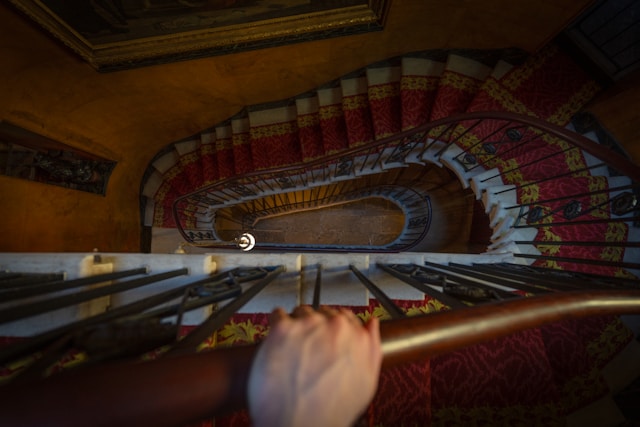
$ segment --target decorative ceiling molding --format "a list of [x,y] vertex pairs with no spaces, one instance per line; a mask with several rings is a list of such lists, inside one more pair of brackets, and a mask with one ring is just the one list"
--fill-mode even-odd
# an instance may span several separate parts
[[264,0],[119,0],[68,1],[52,0],[9,0],[15,7],[93,66],[97,71],[112,71],[279,46],[296,43],[382,30],[391,0],[282,0],[278,1]]

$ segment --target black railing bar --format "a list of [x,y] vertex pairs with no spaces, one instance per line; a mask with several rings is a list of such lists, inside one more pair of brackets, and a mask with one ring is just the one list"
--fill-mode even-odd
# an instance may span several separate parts
[[[383,155],[384,155],[384,151],[388,149],[394,142],[397,148],[399,143],[399,142],[403,140],[403,138],[398,139],[400,140],[393,141],[389,141],[389,142],[377,147],[377,156],[369,170],[371,170],[375,169]],[[386,157],[389,158],[389,156]]]
[[261,184],[267,185],[267,181],[264,178],[256,180],[252,181],[251,181],[245,185],[252,185],[255,189],[256,187],[259,192],[263,192],[265,191]]
[[331,196],[329,197],[335,197],[340,195],[345,191],[345,187],[351,185],[347,183],[351,181],[340,181],[334,186],[332,186]]
[[[418,290],[423,293],[439,301],[453,309],[460,308],[466,308],[468,306],[459,300],[439,291],[434,289],[426,284],[406,274],[399,272],[385,264],[380,263],[375,264],[384,271]],[[444,286],[444,283],[434,283],[435,286]],[[421,266],[414,265],[414,266],[418,270]]]
[[[373,142],[365,146],[355,147],[337,152],[305,164],[300,164],[272,169],[272,171],[291,170],[306,170],[310,167],[314,167],[318,164],[326,168],[327,162],[363,151],[371,145],[379,145],[391,139],[397,139],[409,134],[414,134],[432,130],[437,127],[444,126],[452,127],[461,121],[478,119],[495,120],[510,120],[538,128],[557,137],[563,138],[593,155],[608,160],[607,164],[633,179],[640,182],[640,173],[632,162],[604,147],[597,144],[583,136],[563,128],[533,117],[506,112],[475,112],[461,114],[434,121],[426,124]],[[211,187],[217,187],[239,179],[238,177],[232,177],[220,182],[203,187],[197,191],[206,191]],[[265,171],[256,171],[243,175],[243,179],[250,179],[255,176],[263,175]],[[176,204],[185,198],[190,197],[193,193],[176,198]]]
[[[238,297],[242,293],[242,289],[240,285],[227,285],[225,290],[222,287],[210,296],[196,298],[185,302],[184,305],[184,312],[188,312],[205,306],[213,304],[232,298]],[[180,309],[179,304],[170,305],[162,307],[133,316],[137,319],[164,318],[177,315]]]
[[[362,152],[354,153],[355,154],[354,158],[359,156],[364,158],[361,159],[361,165],[359,170],[361,173],[364,169],[368,161],[372,154],[370,153],[374,152],[375,153],[372,148],[368,148],[370,149],[363,150]],[[339,159],[340,162],[343,159]]]
[[[419,158],[421,158],[428,149],[438,142],[443,142],[448,148],[449,143],[441,140],[442,136],[447,132],[459,124],[457,122],[453,122],[446,125],[441,125],[446,127],[434,138],[429,137],[429,132],[435,129],[435,127],[431,128],[425,133],[424,146],[420,153]],[[427,141],[431,138],[433,140],[427,144]]]
[[517,297],[521,296],[502,288],[503,286],[513,288],[513,286],[494,283],[490,281],[473,274],[470,274],[468,270],[464,270],[455,266],[445,265],[425,261],[425,270],[440,274],[445,274],[452,277],[458,284],[464,285],[481,289],[495,293],[500,299]]
[[[573,221],[574,219],[587,214],[593,211],[609,204],[611,200],[607,200],[598,204],[594,206],[590,206],[587,210],[581,210],[578,215],[573,218],[564,218],[569,221]],[[540,223],[547,218],[551,218],[554,215],[564,210],[566,206],[560,206],[552,210],[550,210],[541,217],[537,218],[535,222]],[[521,213],[518,217],[519,220],[527,216],[527,213]]]
[[376,285],[361,272],[357,268],[354,264],[350,264],[349,268],[366,288],[371,292],[393,319],[398,319],[406,316],[404,312]]
[[[608,161],[616,164],[615,168],[627,175],[636,179],[639,175],[635,168],[631,169],[629,162],[625,162],[620,156],[590,142],[585,138],[570,132],[564,129],[555,127],[538,119],[531,118],[508,113],[500,113],[500,117],[495,117],[497,113],[471,113],[455,119],[460,120],[468,120],[477,116],[483,118],[492,119],[497,118],[504,121],[505,116],[513,116],[521,122],[528,123],[536,126],[554,135],[563,137],[572,143],[579,146],[584,150],[598,157],[600,156],[609,160]],[[454,119],[452,117],[438,121],[432,122],[424,127],[434,128],[441,122],[446,122]],[[177,213],[176,208],[182,198],[178,198],[174,204],[174,213]],[[397,139],[402,136],[403,133],[392,136]],[[362,151],[360,147],[354,147],[355,152]],[[187,240],[189,236],[184,236],[182,228],[179,230]],[[295,166],[299,169],[305,170],[302,166]],[[324,158],[320,161],[327,162],[328,158]],[[249,174],[252,176],[259,172]],[[456,122],[451,122],[450,127]],[[344,156],[344,152],[338,155]],[[189,197],[189,195],[183,196],[183,198]],[[380,142],[376,140],[376,145]],[[204,187],[205,192],[207,187]],[[180,219],[177,223],[180,224]]]
[[[616,218],[587,220],[577,221],[556,222],[552,223],[540,224],[516,225],[511,228],[533,228],[546,227],[569,226],[580,225],[585,224],[589,224],[625,222],[631,222],[640,220],[640,216],[635,216],[633,217],[622,217]],[[539,244],[544,244],[545,242],[540,241]]]
[[[497,133],[501,131],[511,123],[507,121],[497,129],[485,136],[484,136],[475,143],[469,147],[464,152],[459,154],[455,157],[456,159],[463,154],[468,153],[472,154],[471,151],[472,150],[480,145],[484,143],[490,138],[497,134]],[[504,134],[503,137],[501,138],[504,138]],[[493,142],[488,142],[491,143]]]
[[165,355],[173,355],[194,352],[201,343],[218,329],[222,327],[226,321],[284,271],[285,267],[281,265],[268,272],[266,276],[253,285],[239,296],[213,314],[190,333],[180,341],[177,342]]
[[[495,194],[501,194],[509,191],[513,191],[517,189],[521,189],[528,186],[535,185],[551,180],[576,174],[601,167],[605,167],[607,165],[604,163],[598,163],[590,166],[561,174],[549,177],[526,183],[518,185],[519,186],[513,188],[494,193]],[[495,178],[501,176],[501,174],[498,174],[486,179]],[[485,180],[481,181],[484,182]]]
[[[490,283],[494,283],[499,286],[503,286],[511,289],[524,291],[533,294],[538,294],[552,292],[554,291],[552,289],[540,287],[531,284],[524,280],[517,278],[504,276],[488,270],[482,270],[473,265],[472,266],[449,262],[448,267],[454,269],[451,271],[459,271],[473,276]],[[512,292],[506,291],[512,296],[513,296]]]
[[[471,126],[467,128],[459,135],[449,135],[446,146],[442,148],[436,152],[435,156],[439,158],[449,147],[454,144],[472,130],[479,125],[483,121],[477,118]],[[455,133],[455,128],[453,130]]]
[[73,334],[67,334],[60,337],[43,350],[41,356],[36,360],[21,371],[9,379],[8,382],[15,383],[20,383],[37,380],[44,378],[47,369],[68,352],[73,341]]
[[[633,40],[632,38],[632,41],[628,43],[622,48],[614,52],[611,52],[610,55],[611,57],[615,57],[620,54],[627,50],[631,49],[637,45],[640,44],[640,40],[637,39]],[[636,26],[640,24],[640,22],[636,21],[635,23],[631,24],[631,26],[636,25]]]
[[133,289],[175,277],[189,274],[187,267],[182,269],[174,270],[124,282],[109,285],[76,293],[20,305],[4,309],[0,313],[0,323],[5,323],[52,311],[104,296]]
[[82,286],[90,285],[140,274],[148,274],[149,270],[148,267],[142,267],[140,268],[117,272],[103,274],[65,281],[66,280],[57,281],[44,284],[31,286],[24,288],[4,290],[0,291],[0,299],[4,302],[16,299],[38,295],[51,292],[56,292]]
[[528,265],[524,266],[520,264],[506,263],[500,263],[500,268],[513,271],[513,270],[520,271],[525,267],[528,275],[532,270],[541,277],[551,275],[555,277],[559,277],[564,273],[566,273],[602,284],[614,284],[627,287],[636,288],[640,288],[640,279],[636,278],[606,276],[598,274],[582,272],[559,270],[555,269],[551,270],[547,268],[533,265]]
[[609,188],[582,193],[564,196],[551,199],[539,200],[535,202],[521,203],[522,204],[507,207],[504,209],[512,209],[519,208],[523,206],[541,205],[547,203],[571,199],[575,199],[583,197],[588,197],[597,194],[603,194],[620,191],[640,187],[640,182],[626,185]]
[[[490,178],[483,179],[481,182],[484,182],[490,179],[498,176],[505,175],[514,171],[520,170],[524,168],[540,162],[541,161],[549,159],[556,156],[578,148],[574,146],[572,146],[567,149],[555,152],[534,160],[528,163],[520,165],[516,167],[502,171],[501,173]],[[495,154],[494,157],[498,157]],[[574,171],[570,173],[575,173]],[[548,179],[550,178],[545,178]]]
[[0,363],[4,363],[11,359],[25,354],[47,344],[62,335],[87,326],[116,319],[138,313],[178,297],[188,288],[210,283],[219,279],[219,277],[226,276],[227,273],[223,273],[172,289],[163,292],[122,306],[111,309],[108,311],[41,333],[26,340],[15,343],[0,349]]
[[315,171],[317,169],[311,168],[310,168],[304,172],[308,175],[309,173],[311,177],[310,182],[314,184],[315,184],[316,180]]
[[[393,158],[393,156],[399,151],[401,146],[402,147],[407,143],[408,136],[407,136],[400,138],[391,152],[387,157],[387,158],[384,163],[389,163],[389,159]],[[380,151],[383,151],[387,148],[384,149]]]
[[[623,28],[617,27],[616,28],[618,31],[614,34],[608,37],[605,41],[600,44],[598,46],[604,50],[604,46],[619,37],[630,29],[634,26],[638,24],[638,21],[633,21],[633,22],[626,24]],[[625,9],[630,7],[631,3],[625,7]],[[616,17],[618,16],[617,14]],[[613,56],[615,55],[610,55]]]
[[309,183],[307,174],[305,173],[303,173],[298,175],[301,181],[303,187],[308,187],[308,183]]
[[[500,141],[493,143],[499,146],[502,145],[515,143],[515,145],[499,153],[501,157],[526,145],[534,141],[538,141],[544,137],[533,129],[533,135],[529,136],[528,139],[522,139],[514,141],[513,140],[509,141],[504,140],[504,138]],[[497,156],[497,152],[493,154],[489,153],[484,153],[480,152],[479,155],[486,156],[492,156],[491,160]],[[524,128],[529,126],[512,127],[511,129]]]
[[[469,151],[464,152],[468,153],[478,160],[477,164],[467,170],[467,171],[471,171],[479,167],[484,167],[490,162],[494,161],[498,157],[498,153],[485,153],[479,152],[474,154]],[[507,149],[499,154],[502,159],[506,154],[507,154],[520,148],[524,146],[530,142],[534,141],[540,137],[536,135],[536,136],[528,140],[510,141],[502,141],[495,143],[498,145],[515,143],[515,146]],[[482,159],[482,163],[480,163],[479,159]]]
[[[606,200],[606,201],[590,206],[586,209],[585,210],[581,210],[577,216],[571,219],[572,220],[581,216],[583,216],[592,212],[598,209],[602,209],[606,215],[608,213],[603,207],[607,206],[610,204],[611,200]],[[635,207],[632,211],[636,209]],[[637,208],[638,209],[640,209],[640,207]]]
[[577,258],[562,257],[541,255],[525,254],[519,254],[512,254],[516,257],[533,259],[546,260],[552,260],[560,262],[574,263],[616,267],[632,269],[640,269],[640,263],[620,262],[600,260]]
[[338,162],[332,165],[331,165],[333,170],[330,169],[329,172],[329,176],[333,175],[334,178],[338,176],[337,174],[341,163],[344,163],[342,158]]
[[279,192],[274,195],[274,204],[275,204],[274,208],[278,208],[284,204],[286,204],[286,202],[284,202],[283,195],[283,194]]
[[[627,5],[617,12],[611,17],[597,26],[588,33],[584,33],[591,37],[606,26],[612,23],[617,17],[626,12],[627,9],[633,5],[633,1]],[[603,2],[588,12],[583,18],[580,22],[583,23],[605,6],[605,3]]]
[[[201,197],[208,200],[212,200],[216,202],[218,202],[220,201],[218,197],[214,195],[212,191],[207,191],[203,193],[200,193]],[[197,200],[200,201],[200,199]],[[217,190],[212,190],[215,191]]]
[[30,273],[27,275],[21,275],[18,277],[0,281],[0,290],[15,288],[20,288],[24,286],[38,286],[46,283],[57,282],[64,280],[66,274],[62,272],[58,273]]
[[[403,188],[405,189],[398,194],[394,194],[392,193],[387,196],[392,197],[392,194],[394,199],[401,203],[404,203],[413,199],[418,198],[422,201],[422,195],[418,194],[419,193],[415,190],[407,187],[400,187],[398,188]],[[400,199],[400,197],[404,195],[406,193],[410,193],[407,197]]]
[[472,267],[489,274],[496,274],[497,271],[502,277],[519,281],[522,281],[538,288],[538,291],[531,293],[539,293],[541,290],[549,292],[570,291],[584,289],[579,285],[573,284],[564,279],[549,278],[548,276],[537,275],[532,273],[528,274],[523,274],[517,271],[503,268],[494,264],[490,265],[484,264],[474,263]]
[[[227,188],[220,185],[220,187],[215,190],[219,192],[222,199],[222,203],[226,203],[225,202],[230,200],[234,200],[238,198],[237,192],[236,195],[230,194],[227,192]],[[228,189],[232,192],[234,190]]]
[[262,176],[260,180],[269,190],[274,191],[275,191],[274,187],[269,183],[269,179],[270,178]]
[[321,289],[322,275],[322,268],[323,268],[322,264],[318,263],[317,268],[315,284],[314,289],[312,307],[316,310],[318,310],[320,306]]
[[191,289],[187,288],[183,293],[180,303],[177,305],[176,333],[175,340],[178,340],[180,338],[179,333],[180,327],[181,327],[185,311],[185,305],[190,297]]
[[[413,143],[409,137],[405,136],[405,137],[399,139],[399,141],[395,146],[393,150],[387,157],[386,163],[387,162],[389,161],[387,160],[393,158],[400,148],[412,143]],[[414,147],[412,147],[407,151],[411,151]]]
[[620,242],[598,241],[547,241],[543,242],[537,241],[530,241],[518,240],[513,242],[516,244],[526,244],[531,245],[538,244],[542,244],[546,246],[583,246],[606,247],[640,247],[640,242],[634,242],[624,241]]

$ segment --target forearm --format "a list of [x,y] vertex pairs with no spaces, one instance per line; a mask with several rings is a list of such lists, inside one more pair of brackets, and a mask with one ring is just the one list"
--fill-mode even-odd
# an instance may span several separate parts
[[230,411],[245,405],[247,380],[255,346],[221,350],[142,363],[113,364],[85,372],[80,368],[76,371],[56,375],[35,385],[29,383],[0,387],[0,400],[4,409],[0,412],[0,425],[13,426],[115,426],[119,427],[149,425],[158,426],[178,426],[210,416],[215,413]]

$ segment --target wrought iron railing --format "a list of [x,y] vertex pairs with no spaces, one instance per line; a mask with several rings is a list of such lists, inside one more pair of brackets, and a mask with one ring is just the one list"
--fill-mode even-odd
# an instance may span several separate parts
[[[326,251],[378,252],[383,251],[405,251],[410,249],[422,240],[428,232],[432,216],[430,197],[421,191],[399,185],[378,185],[374,187],[362,187],[354,183],[360,180],[338,182],[324,187],[325,191],[304,190],[285,194],[274,194],[255,200],[211,211],[213,235],[221,242],[217,245],[208,243],[208,247],[224,248],[234,245],[229,243],[246,231],[254,234],[262,249],[268,248],[273,250],[291,248],[302,250],[320,249]],[[288,214],[333,207],[374,198],[379,198],[391,201],[399,208],[405,218],[402,229],[392,241],[384,244],[373,244],[364,242],[349,244],[316,243],[310,242],[284,243],[264,242],[256,228],[258,221]],[[220,222],[225,222],[224,230],[220,230]]]
[[[525,250],[516,251],[520,257],[580,264],[585,262],[628,269],[640,269],[640,264],[623,259],[625,249],[638,247],[637,237],[619,230],[625,227],[637,227],[640,220],[640,169],[629,160],[583,136],[533,117],[501,112],[479,112],[449,117],[370,143],[303,164],[250,173],[221,181],[180,197],[174,202],[173,213],[179,231],[188,243],[205,246],[213,240],[210,212],[215,209],[256,199],[271,194],[315,188],[333,182],[352,179],[417,163],[443,165],[455,172],[464,188],[471,186],[478,197],[482,197],[487,210],[498,207],[493,214],[494,235],[491,249],[502,250],[512,244],[542,248],[540,252]],[[601,235],[594,240],[591,232],[584,233],[584,237],[540,240],[537,236],[540,230],[556,229],[575,230],[584,226],[618,228],[618,236],[614,238]],[[611,252],[610,259],[553,255],[570,246],[572,253]],[[595,182],[582,183],[578,193],[555,194],[570,181],[591,180]],[[571,231],[565,231],[565,235],[576,235]]]
[[[128,418],[119,411],[95,411],[106,403],[120,407],[116,402],[128,399],[129,385],[140,382],[149,372],[172,372],[171,389],[177,396],[200,381],[202,374],[199,370],[187,369],[182,360],[193,363],[203,359],[216,372],[206,376],[206,412],[198,416],[221,414],[245,405],[247,375],[255,349],[253,345],[199,352],[199,345],[222,327],[239,309],[275,281],[284,270],[283,266],[268,267],[237,268],[217,273],[201,280],[167,290],[151,292],[146,298],[16,342],[0,348],[0,363],[6,366],[30,353],[38,355],[28,367],[19,370],[0,387],[0,396],[5,404],[0,420],[25,419],[33,414],[19,413],[25,402],[39,402],[35,417],[43,417],[54,425],[86,425],[99,412],[100,419],[133,423],[135,418]],[[602,315],[640,314],[640,280],[572,273],[508,263],[463,265],[429,263],[423,264],[378,264],[377,267],[442,303],[445,311],[409,317],[365,273],[351,265],[351,270],[372,293],[391,316],[380,324],[385,368],[444,353],[557,321]],[[139,286],[144,286],[185,274],[181,269],[150,276],[136,268],[119,274],[121,282],[78,293],[83,301],[90,291],[93,298]],[[223,301],[229,301],[180,340],[178,332],[183,314],[202,306]],[[2,312],[1,323],[52,311],[51,305],[24,302]],[[82,362],[60,369],[78,374],[69,376],[50,369],[72,351],[89,354]],[[97,371],[75,368],[113,360],[136,357],[135,367],[128,363],[103,366]],[[16,291],[15,281],[0,279],[0,295]],[[322,266],[318,266],[314,293],[321,305]],[[83,375],[98,372],[92,387],[82,388]],[[71,393],[79,399],[74,410],[57,410],[66,407]],[[32,286],[44,289],[50,281],[32,280]],[[150,354],[156,359],[141,364],[138,357]],[[93,281],[113,279],[112,275],[99,275]],[[59,307],[73,304],[72,300],[65,300]],[[68,287],[73,287],[79,282],[68,281]],[[177,299],[176,305],[165,305]],[[159,426],[168,421],[159,419]],[[140,278],[128,279],[143,274]]]

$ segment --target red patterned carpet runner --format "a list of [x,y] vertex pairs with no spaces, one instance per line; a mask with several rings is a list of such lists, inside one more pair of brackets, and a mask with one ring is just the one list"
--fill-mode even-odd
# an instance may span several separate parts
[[[251,107],[224,124],[200,134],[197,155],[184,155],[163,173],[163,181],[155,196],[155,226],[175,227],[170,210],[173,200],[203,185],[236,174],[312,160],[457,113],[484,111],[505,111],[534,116],[563,127],[598,90],[597,85],[561,50],[552,44],[523,60],[521,53],[510,51],[432,51],[407,55],[370,66],[286,102]],[[599,370],[632,339],[617,319],[604,318],[546,326],[385,372],[381,378],[379,391],[361,424],[375,426],[565,425],[566,415],[603,397],[608,391]],[[581,152],[554,140],[525,132],[519,139],[528,141],[527,147],[511,142],[493,147],[498,156],[488,156],[479,141],[497,129],[483,123],[457,142],[487,168],[499,168],[506,183],[527,183],[518,194],[518,202],[540,209],[537,249],[547,255],[622,261],[623,250],[552,244],[573,240],[624,241],[628,235],[625,223],[606,223],[577,227],[562,226],[568,220],[561,208],[570,199],[581,206],[592,206],[597,196],[580,194],[607,189],[607,180],[584,171],[586,161]],[[216,335],[217,346],[259,340],[267,331],[266,314],[237,315]],[[410,314],[438,309],[433,301],[399,302]],[[246,412],[216,420],[216,426],[244,426],[250,424]],[[353,308],[362,317],[386,314],[374,301],[369,307]],[[608,203],[587,213],[583,219],[610,218]],[[622,273],[614,268],[584,265],[577,268],[595,273],[613,275]],[[566,174],[566,179],[536,182],[550,174]],[[538,261],[539,265],[563,269],[563,262]],[[466,129],[464,122],[452,132],[461,136]]]

